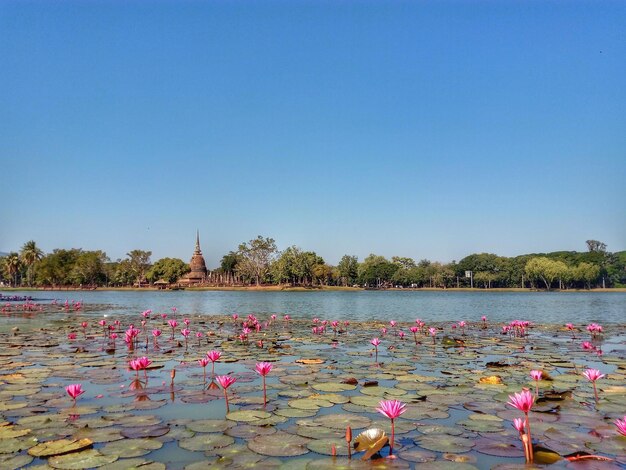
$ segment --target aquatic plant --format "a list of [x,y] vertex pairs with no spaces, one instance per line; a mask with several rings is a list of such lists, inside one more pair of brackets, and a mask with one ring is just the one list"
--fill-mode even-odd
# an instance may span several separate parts
[[437,333],[437,329],[433,327],[430,327],[428,330],[432,338],[433,344],[434,346],[435,342],[435,338]]
[[380,339],[376,337],[369,341],[375,348],[375,363],[378,364],[378,347],[381,343]]
[[209,361],[209,359],[205,357],[198,360],[199,365],[203,368],[203,381],[206,382],[206,366],[208,365]]
[[413,334],[416,347],[418,344],[417,337],[417,333],[419,330],[419,328],[415,326],[411,326],[409,329]]
[[216,350],[212,350],[207,353],[207,357],[212,363],[212,378],[214,375],[214,368],[215,362],[221,358],[221,352]]
[[154,346],[155,348],[158,347],[158,343],[157,341],[158,337],[162,334],[161,330],[157,329],[153,329],[152,332],[154,342]]
[[626,415],[625,415],[622,420],[618,419],[615,420],[614,423],[616,425],[618,433],[619,433],[624,436],[626,436]]
[[585,370],[582,374],[593,384],[594,395],[596,402],[600,399],[597,392],[596,383],[597,380],[605,377],[605,374],[602,374],[599,370],[590,368]]
[[389,455],[391,456],[393,452],[394,439],[395,433],[395,425],[394,420],[404,413],[406,410],[406,404],[398,400],[382,400],[379,404],[379,408],[375,410],[387,417],[391,420],[391,437],[389,442],[390,448]]
[[73,384],[66,386],[65,389],[67,393],[73,400],[75,406],[77,398],[85,392],[86,391],[82,389],[82,384]]
[[226,408],[227,414],[229,411],[229,404],[228,399],[227,390],[232,384],[236,382],[236,378],[232,376],[228,375],[224,375],[222,376],[216,376],[215,379],[219,383],[223,390],[226,404]]
[[262,376],[263,387],[263,391],[264,407],[265,407],[267,403],[266,392],[266,377],[272,369],[273,365],[268,362],[260,362],[256,364],[256,372]]
[[171,339],[174,339],[175,332],[175,328],[178,326],[178,322],[176,320],[172,319],[168,320],[168,322],[169,325],[172,329],[172,334]]
[[523,446],[526,462],[527,463],[531,463],[531,457],[530,442],[528,436],[525,432],[525,425],[524,421],[520,418],[515,418],[513,421],[513,425],[515,429],[519,432],[521,442]]
[[536,381],[536,389],[535,394],[537,397],[539,393],[538,388],[539,380],[541,380],[543,375],[542,371],[540,370],[531,370],[530,373],[531,378]]
[[107,323],[106,320],[103,319],[98,322],[99,325],[103,327],[103,334],[106,338],[106,331],[107,331],[106,327]]
[[507,404],[523,412],[525,416],[525,425],[528,442],[528,461],[532,463],[533,459],[533,455],[531,431],[529,419],[528,415],[534,403],[535,398],[529,390],[523,390],[522,392],[509,395],[509,401]]

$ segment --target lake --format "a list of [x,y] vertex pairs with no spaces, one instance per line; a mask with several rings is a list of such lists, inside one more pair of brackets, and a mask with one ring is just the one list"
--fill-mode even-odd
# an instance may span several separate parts
[[157,312],[168,311],[175,306],[183,313],[198,314],[283,314],[288,313],[295,318],[318,318],[352,320],[379,320],[414,321],[417,317],[427,321],[479,321],[482,315],[486,315],[490,321],[499,322],[521,319],[539,323],[562,324],[567,322],[582,323],[590,322],[607,323],[623,323],[626,316],[626,292],[489,292],[484,290],[475,292],[441,291],[324,291],[302,292],[214,291],[86,291],[4,292],[9,295],[31,295],[36,301],[67,300],[82,300],[87,304],[97,304],[100,308],[90,309],[91,314],[134,315],[149,308]]

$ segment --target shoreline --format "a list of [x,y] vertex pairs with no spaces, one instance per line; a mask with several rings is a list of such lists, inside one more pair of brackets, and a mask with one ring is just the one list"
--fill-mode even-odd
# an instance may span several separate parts
[[188,287],[181,289],[161,289],[154,287],[99,287],[95,289],[67,288],[15,287],[0,287],[0,291],[58,292],[118,291],[157,292],[161,291],[165,292],[188,291],[196,292],[201,291],[212,291],[265,292],[353,292],[366,291],[383,292],[387,291],[402,292],[461,292],[480,293],[503,292],[526,293],[625,293],[626,289],[621,287],[615,288],[573,289],[553,289],[549,291],[544,289],[516,288],[440,288],[402,288],[368,289],[358,287],[327,286],[319,287],[297,287],[273,286],[218,286]]

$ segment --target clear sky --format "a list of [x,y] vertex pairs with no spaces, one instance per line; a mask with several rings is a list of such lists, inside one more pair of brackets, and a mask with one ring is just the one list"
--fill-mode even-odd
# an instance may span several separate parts
[[317,252],[334,265],[343,254],[401,256],[446,261],[485,251],[508,256],[557,250],[585,250],[585,240],[592,238],[606,242],[610,251],[626,250],[626,2],[524,1],[377,2],[323,1],[227,1],[215,2],[0,1],[0,251],[17,250],[31,238],[46,252],[59,248],[104,249],[113,260],[133,249],[153,250],[153,260],[167,256],[189,259],[198,228],[208,265],[215,266],[225,253],[259,234],[275,238],[280,249],[293,244]]

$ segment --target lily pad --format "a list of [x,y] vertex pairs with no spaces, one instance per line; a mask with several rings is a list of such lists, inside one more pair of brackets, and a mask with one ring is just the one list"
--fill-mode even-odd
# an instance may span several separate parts
[[38,457],[46,457],[65,454],[77,451],[91,447],[94,443],[90,439],[85,438],[79,439],[72,440],[64,439],[53,441],[43,442],[29,449],[28,452],[31,456]]
[[226,416],[226,418],[233,421],[246,422],[253,422],[269,418],[271,417],[271,414],[264,411],[258,410],[238,410],[228,413]]
[[291,457],[305,454],[310,451],[306,446],[310,439],[280,431],[275,434],[266,436],[259,436],[248,442],[248,447],[253,451],[262,455],[277,457]]
[[118,455],[104,455],[97,450],[91,449],[82,451],[59,456],[55,456],[48,459],[48,465],[53,468],[65,470],[77,470],[100,467],[118,460]]
[[201,433],[187,439],[183,439],[178,442],[179,447],[193,451],[205,451],[228,446],[234,443],[235,441],[231,436],[220,434],[207,434]]
[[450,453],[461,453],[468,452],[474,445],[473,441],[467,438],[456,436],[451,436],[447,434],[430,434],[428,435],[420,436],[416,441],[419,446],[425,449],[437,452]]

